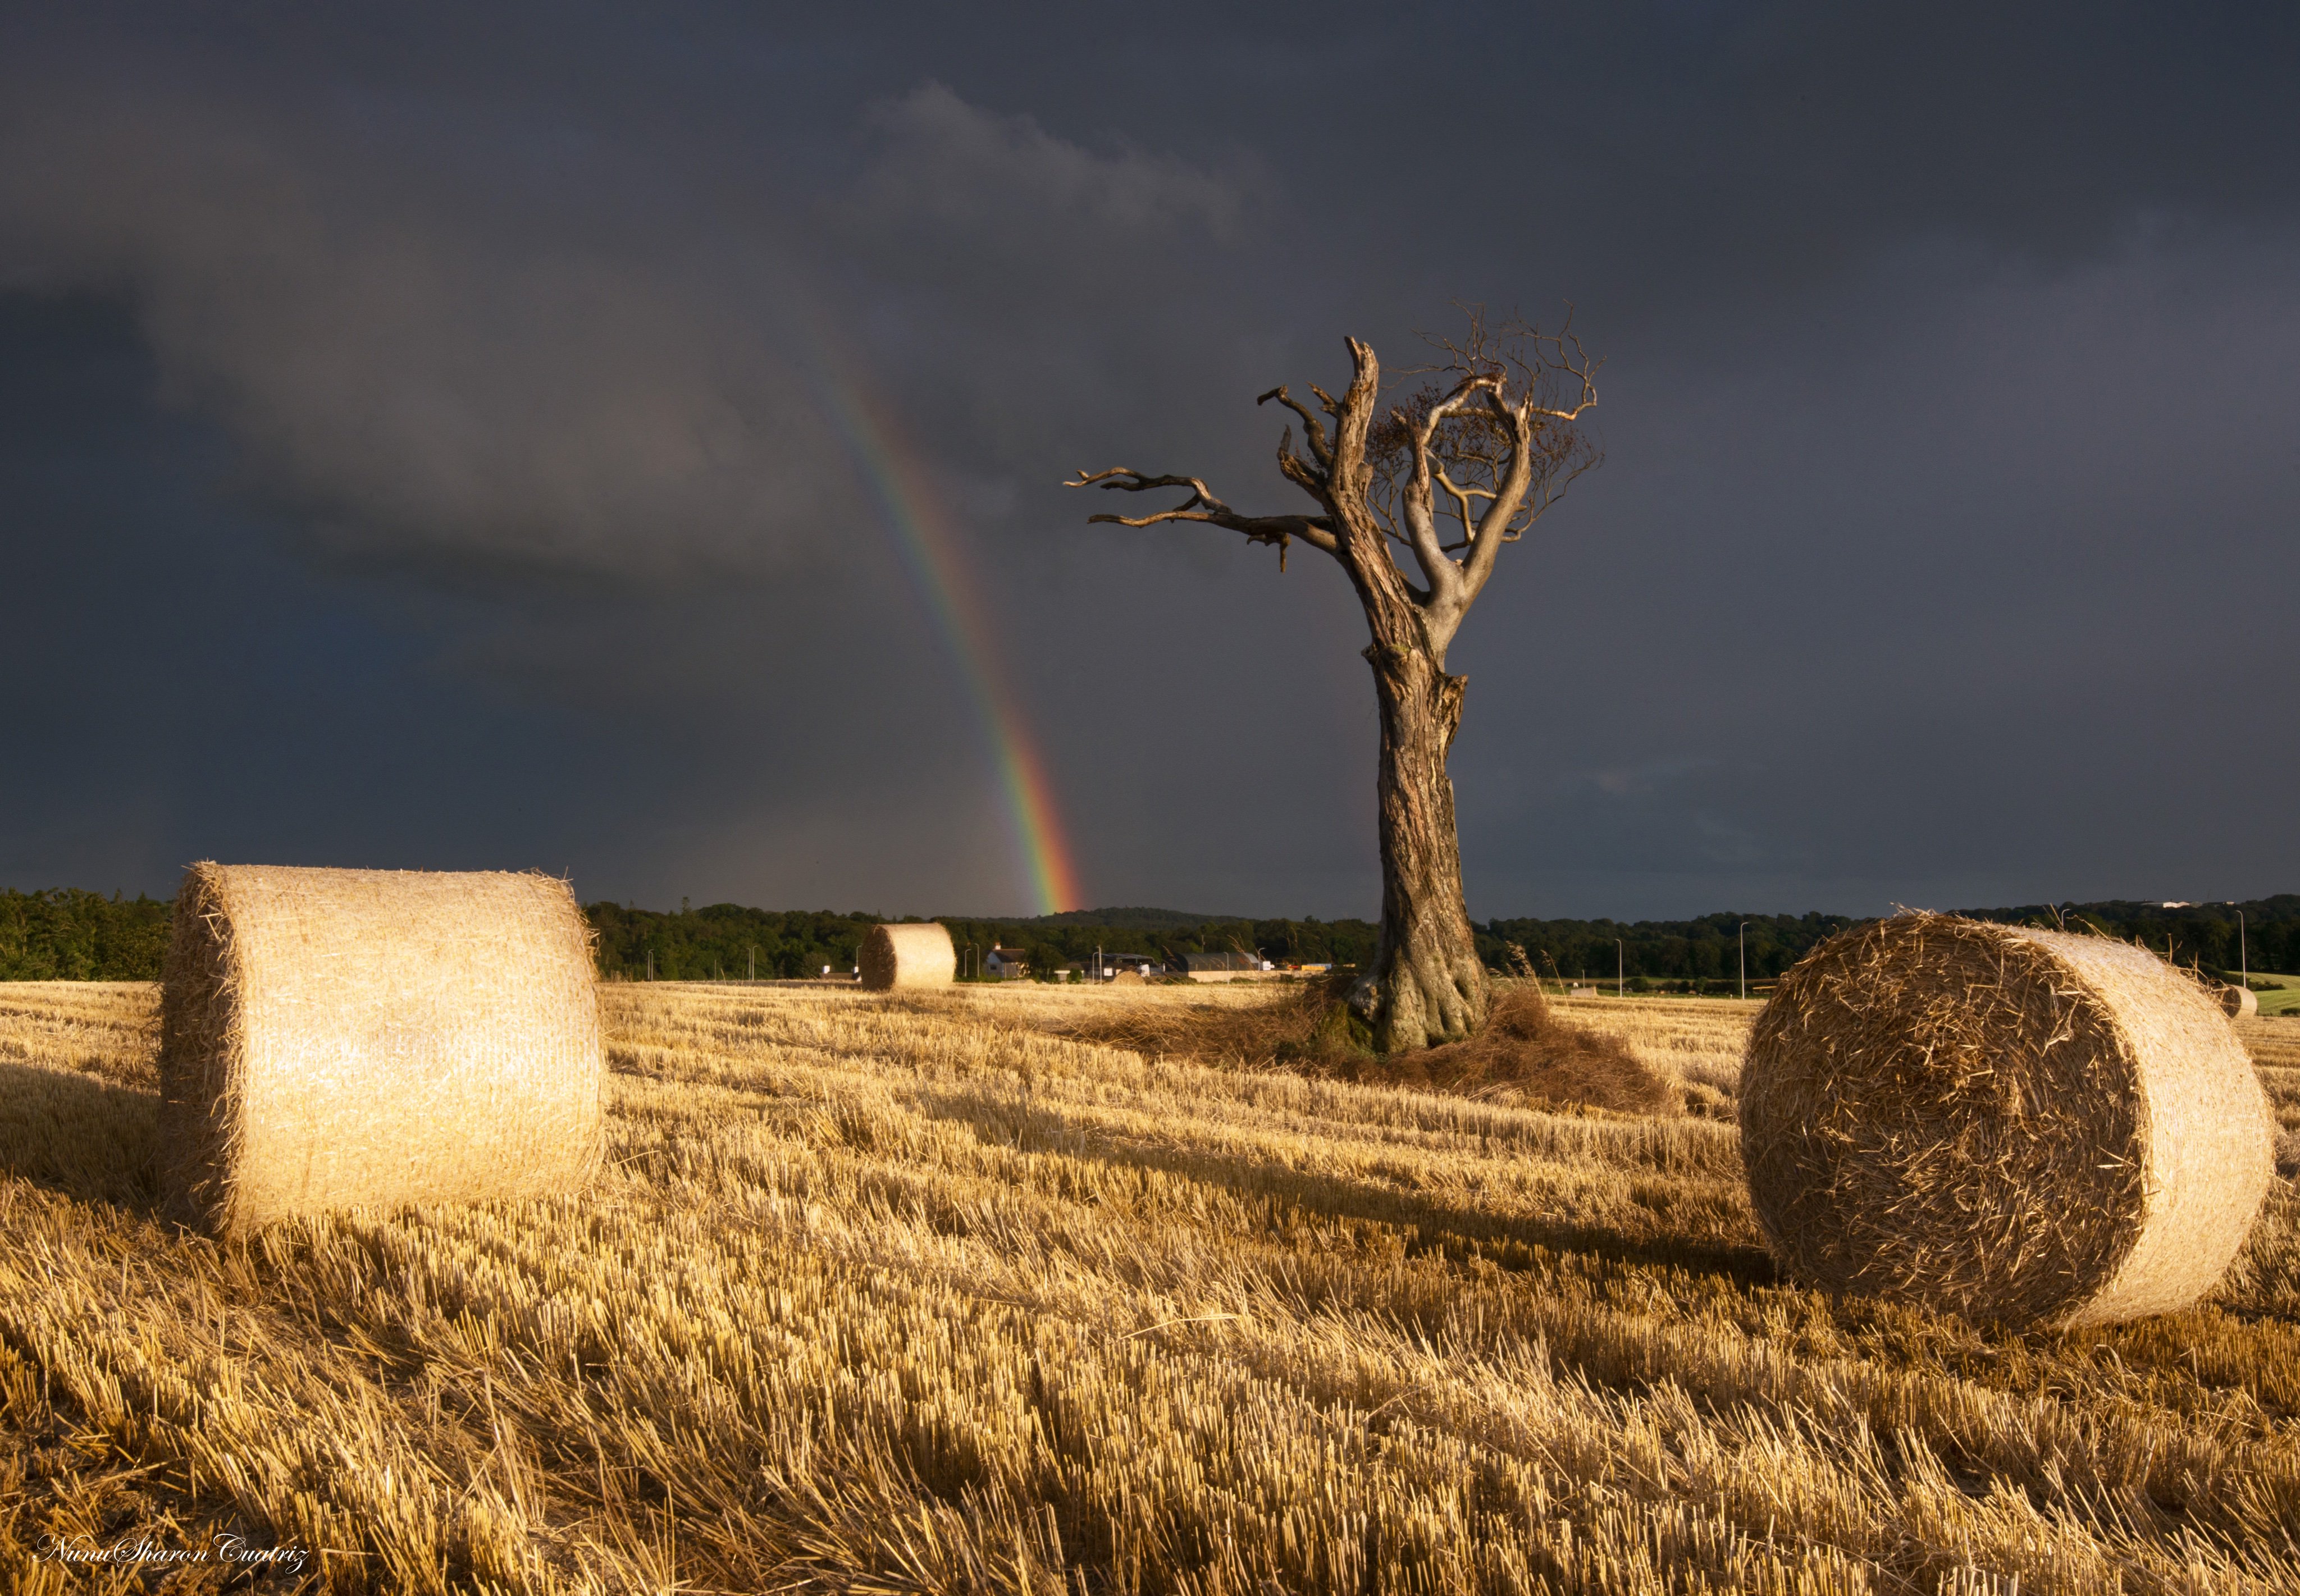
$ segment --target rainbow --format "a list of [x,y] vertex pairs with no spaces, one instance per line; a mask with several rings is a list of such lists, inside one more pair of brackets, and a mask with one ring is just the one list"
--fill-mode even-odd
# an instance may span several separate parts
[[1001,780],[1010,826],[1041,913],[1053,914],[1083,907],[1075,863],[1057,810],[1053,786],[993,642],[996,635],[954,532],[889,410],[859,383],[840,374],[860,369],[856,362],[823,358],[814,363],[830,416],[880,505],[904,565],[960,669],[971,703]]

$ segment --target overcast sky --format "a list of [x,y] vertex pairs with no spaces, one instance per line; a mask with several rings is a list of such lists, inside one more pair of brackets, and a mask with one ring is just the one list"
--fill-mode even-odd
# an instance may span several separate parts
[[[0,576],[7,636],[0,752],[0,885],[169,892],[188,860],[568,872],[584,899],[1020,914],[1039,909],[971,680],[986,670],[1043,760],[1087,902],[1326,918],[1377,912],[1373,706],[1362,621],[1338,568],[1204,528],[1091,528],[1067,471],[1116,464],[1201,475],[1241,509],[1293,510],[1262,390],[1346,380],[1346,334],[1403,368],[1471,302],[1576,325],[1600,355],[1603,463],[1506,556],[1451,654],[1471,684],[1454,766],[1472,914],[1653,916],[2299,891],[2300,659],[2300,12],[2292,7],[1739,4],[1050,7],[385,7],[22,5],[0,22]],[[873,474],[893,460],[972,574],[983,636],[956,649]]]

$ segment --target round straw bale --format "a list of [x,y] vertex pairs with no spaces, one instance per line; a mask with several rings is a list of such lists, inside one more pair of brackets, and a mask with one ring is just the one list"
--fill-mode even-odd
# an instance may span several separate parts
[[2231,1018],[2255,1016],[2260,1012],[2257,994],[2246,986],[2228,985],[2221,988],[2219,995],[2223,1012]]
[[864,938],[858,955],[860,979],[865,988],[880,991],[952,985],[957,965],[954,946],[946,928],[938,923],[878,925]]
[[2245,1241],[2271,1178],[2272,1119],[2255,1071],[2210,993],[2152,952],[2107,937],[2010,927],[1934,914],[1902,914],[1826,941],[1785,977],[1753,1031],[1740,1090],[1743,1151],[1755,1213],[1771,1249],[1788,1273],[1821,1285],[1920,1303],[1984,1323],[2070,1326],[2115,1322],[2185,1307],[2212,1287]]
[[180,1216],[231,1234],[288,1216],[352,1206],[532,1196],[575,1186],[595,1168],[603,1137],[601,1027],[588,927],[566,882],[537,874],[404,872],[200,864],[189,868],[177,898],[162,992],[161,1136],[169,1206]]

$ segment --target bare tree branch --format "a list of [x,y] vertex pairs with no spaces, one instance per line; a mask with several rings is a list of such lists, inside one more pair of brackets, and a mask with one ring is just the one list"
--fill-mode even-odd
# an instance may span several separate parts
[[[1290,424],[1280,436],[1276,459],[1281,474],[1317,503],[1321,514],[1252,517],[1237,512],[1195,478],[1149,475],[1124,468],[1079,476],[1072,484],[1139,492],[1165,486],[1188,491],[1182,503],[1144,517],[1096,516],[1095,520],[1138,527],[1170,521],[1204,521],[1279,547],[1297,536],[1338,559],[1371,603],[1384,593],[1421,611],[1415,628],[1441,659],[1466,612],[1492,576],[1502,544],[1517,541],[1598,455],[1579,423],[1596,401],[1596,368],[1571,324],[1547,335],[1518,320],[1489,323],[1479,308],[1465,306],[1471,320],[1466,336],[1427,340],[1444,358],[1419,371],[1435,378],[1400,403],[1382,408],[1379,368],[1369,347],[1349,341],[1357,372],[1341,398],[1313,384],[1314,405],[1296,399],[1284,385],[1258,395],[1257,404],[1277,400],[1303,423],[1306,455],[1296,451]],[[1458,541],[1440,536],[1440,515],[1460,524]]]
[[1329,482],[1328,474],[1300,459],[1292,450],[1292,429],[1288,427],[1282,436],[1278,452],[1278,462],[1281,473],[1321,503],[1325,503]]
[[1106,513],[1089,516],[1089,523],[1104,522],[1139,528],[1171,521],[1200,521],[1238,532],[1253,543],[1277,544],[1282,570],[1288,541],[1296,537],[1330,555],[1339,554],[1331,520],[1325,517],[1295,516],[1251,517],[1239,514],[1211,493],[1200,478],[1169,475],[1154,476],[1117,466],[1097,473],[1080,469],[1075,479],[1062,484],[1069,487],[1099,486],[1106,490],[1135,492],[1170,487],[1188,487],[1192,493],[1181,504],[1138,519]]
[[1444,545],[1446,552],[1468,546],[1474,537],[1470,500],[1473,497],[1493,498],[1493,494],[1476,488],[1463,488],[1456,485],[1442,467],[1432,470],[1432,480],[1437,486],[1443,488],[1454,502],[1454,512],[1462,526],[1464,536],[1462,543]]
[[[1448,395],[1429,407],[1414,430],[1411,486],[1405,501],[1416,540],[1416,552],[1428,569],[1433,559],[1441,569],[1430,572],[1432,592],[1447,600],[1458,593],[1463,608],[1476,594],[1476,586],[1465,583],[1466,569],[1446,557],[1446,551],[1438,544],[1431,508],[1431,486],[1439,480],[1456,503],[1467,545],[1474,546],[1485,526],[1495,518],[1503,502],[1512,497],[1507,479],[1489,490],[1457,486],[1438,456],[1437,436],[1454,418],[1470,413],[1480,400],[1488,411],[1510,414],[1500,395],[1506,378],[1491,372],[1473,371],[1461,379]],[[1472,525],[1469,499],[1473,495],[1496,501],[1482,520]],[[1523,461],[1523,449],[1513,450],[1512,460]]]
[[[1282,385],[1257,396],[1257,407],[1273,398],[1301,417],[1304,424],[1305,440],[1312,456],[1322,471],[1330,471],[1333,464],[1333,454],[1323,423],[1299,402],[1293,399],[1287,387]],[[1313,387],[1330,414],[1333,407],[1331,400]]]

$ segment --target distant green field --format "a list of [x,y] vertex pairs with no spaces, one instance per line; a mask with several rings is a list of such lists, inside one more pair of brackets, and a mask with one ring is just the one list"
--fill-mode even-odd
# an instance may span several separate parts
[[2261,1013],[2264,1016],[2300,1012],[2300,976],[2254,975],[2250,978],[2254,987],[2266,986],[2271,990],[2256,991]]

